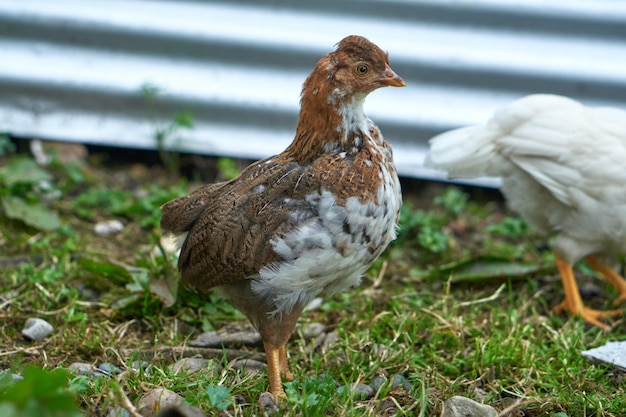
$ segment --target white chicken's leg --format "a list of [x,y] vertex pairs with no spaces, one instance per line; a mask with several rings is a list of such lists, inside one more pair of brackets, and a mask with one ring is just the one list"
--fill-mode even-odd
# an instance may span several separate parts
[[555,312],[559,313],[566,310],[573,315],[582,317],[587,322],[603,329],[607,330],[608,326],[601,322],[600,319],[621,314],[622,310],[609,310],[605,311],[592,309],[588,308],[583,305],[573,271],[572,265],[564,259],[555,250],[555,256],[556,264],[562,280],[565,294],[565,300],[554,308]]
[[612,286],[616,288],[619,294],[617,299],[615,301],[616,304],[620,302],[626,301],[626,280],[600,259],[593,255],[585,257],[587,264],[593,269],[601,274]]

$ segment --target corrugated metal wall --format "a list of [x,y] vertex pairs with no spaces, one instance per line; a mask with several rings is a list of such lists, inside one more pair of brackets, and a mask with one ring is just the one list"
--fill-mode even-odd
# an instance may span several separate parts
[[[626,108],[626,2],[607,0],[581,1],[497,0],[332,0],[310,1],[277,0],[245,1],[0,0],[0,130],[19,136],[78,141],[117,146],[155,148],[154,131],[167,125],[176,111],[192,113],[196,126],[171,137],[169,145],[185,151],[256,158],[280,152],[293,138],[301,84],[317,60],[347,34],[362,34],[390,52],[391,65],[407,82],[407,89],[381,89],[370,96],[365,108],[395,147],[398,167],[403,176],[431,177],[421,166],[429,137],[443,130],[485,120],[495,108],[524,94],[548,92],[571,96],[591,105],[610,105]],[[145,85],[161,90],[153,107],[145,102]]]

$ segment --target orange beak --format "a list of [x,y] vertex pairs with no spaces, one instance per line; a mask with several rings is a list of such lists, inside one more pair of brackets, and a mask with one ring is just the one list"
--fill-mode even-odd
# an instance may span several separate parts
[[402,87],[406,86],[405,81],[392,70],[389,65],[386,65],[382,76],[378,80],[381,86],[385,86]]

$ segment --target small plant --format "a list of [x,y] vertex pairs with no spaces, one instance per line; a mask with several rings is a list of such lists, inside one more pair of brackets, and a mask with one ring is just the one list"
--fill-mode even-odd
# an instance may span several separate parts
[[0,156],[10,155],[16,151],[16,147],[15,146],[8,135],[2,134],[0,134]]
[[228,180],[235,178],[239,175],[240,171],[234,159],[225,157],[221,157],[223,158],[218,158],[217,163],[217,168],[220,175],[223,179]]
[[523,236],[527,234],[529,230],[528,225],[523,218],[519,217],[507,217],[500,223],[496,224],[492,224],[486,227],[486,231],[495,234],[512,238],[518,238]]
[[458,216],[466,207],[468,202],[469,196],[456,187],[447,187],[440,196],[437,196],[434,201],[434,203],[442,207],[451,213],[455,216]]
[[404,204],[401,210],[400,217],[400,233],[396,244],[406,243],[408,241],[416,242],[421,247],[432,253],[439,253],[447,249],[449,242],[449,237],[442,231],[446,223],[446,216],[434,210],[414,210],[410,204]]
[[307,415],[323,415],[327,413],[329,405],[333,399],[337,396],[337,382],[328,375],[323,378],[311,378],[303,380],[286,383],[286,388],[285,392],[289,403],[298,411]]
[[4,417],[76,417],[83,416],[78,407],[73,394],[68,388],[69,374],[66,370],[58,369],[50,371],[34,366],[28,366],[23,371],[23,379],[15,383],[11,382],[12,376],[6,373],[0,380],[0,414]]
[[58,228],[60,224],[58,213],[49,207],[48,202],[60,198],[61,192],[53,185],[51,175],[45,170],[39,167],[31,158],[16,156],[11,158],[6,166],[0,168],[0,194],[4,215],[12,219],[21,221],[26,224],[40,230],[50,231]]
[[209,405],[213,408],[221,411],[225,410],[232,405],[232,402],[230,389],[222,385],[211,385],[206,388],[206,392],[208,400]]
[[170,148],[175,148],[175,144],[181,140],[180,133],[182,129],[192,129],[194,124],[194,119],[192,114],[185,112],[176,113],[172,116],[170,121],[165,124],[160,124],[157,122],[156,99],[163,91],[155,85],[148,83],[141,85],[140,90],[151,121],[156,126],[154,134],[154,138],[157,146],[157,150],[162,161],[168,171],[172,173],[179,171],[179,153],[169,151]]

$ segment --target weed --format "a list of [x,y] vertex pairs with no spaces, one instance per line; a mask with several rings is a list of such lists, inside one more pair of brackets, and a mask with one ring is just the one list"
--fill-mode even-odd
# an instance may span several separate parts
[[232,400],[229,399],[231,394],[230,389],[222,385],[211,385],[206,387],[206,391],[208,402],[212,409],[221,410],[225,410],[232,404]]
[[157,97],[164,92],[158,86],[148,83],[141,85],[140,91],[144,101],[148,114],[150,120],[155,127],[154,137],[159,155],[164,165],[170,173],[178,173],[180,165],[178,152],[170,151],[177,148],[177,144],[182,140],[180,132],[185,129],[192,129],[194,124],[194,119],[192,114],[184,112],[174,114],[168,122],[164,124],[157,122],[157,111],[156,107],[157,101]]

